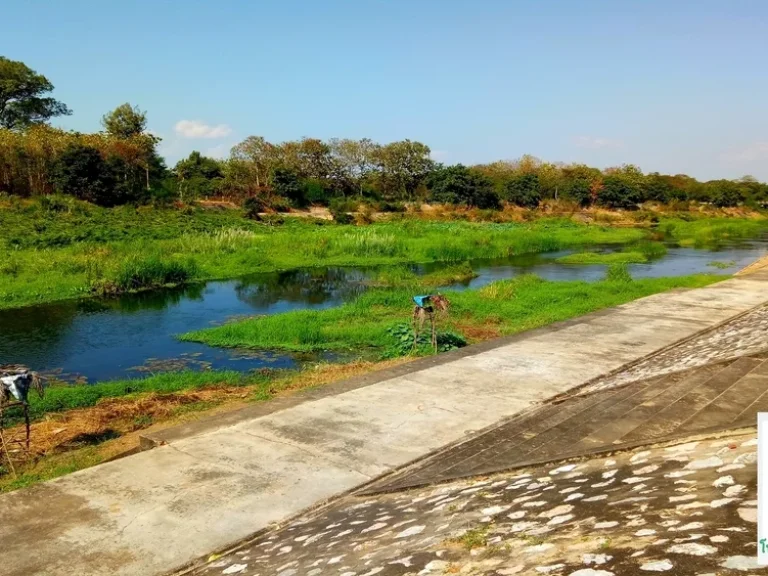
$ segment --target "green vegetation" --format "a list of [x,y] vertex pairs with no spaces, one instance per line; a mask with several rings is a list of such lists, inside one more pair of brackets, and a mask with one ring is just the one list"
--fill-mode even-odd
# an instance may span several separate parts
[[728,262],[718,261],[712,261],[707,264],[708,266],[720,269],[726,269],[731,267],[735,265],[737,261],[733,260]]
[[272,380],[267,372],[244,373],[233,371],[206,371],[200,372],[183,371],[162,373],[144,378],[109,381],[85,385],[64,385],[48,387],[43,398],[30,394],[30,414],[33,419],[38,419],[46,414],[93,406],[103,399],[137,395],[150,392],[163,393],[177,392],[183,390],[229,386],[251,386],[268,388]]
[[[440,327],[470,336],[476,330],[487,330],[490,325],[498,334],[511,334],[584,314],[672,288],[705,286],[722,278],[717,276],[701,275],[672,278],[645,279],[632,281],[625,273],[611,272],[609,279],[597,282],[550,282],[531,275],[495,282],[480,289],[446,293],[451,303],[450,317]],[[214,346],[282,349],[298,351],[372,348],[384,353],[396,343],[388,330],[410,318],[412,291],[401,289],[371,290],[353,301],[338,307],[319,311],[303,310],[246,320],[182,335],[183,340],[202,342]]]
[[676,218],[659,221],[656,232],[658,236],[675,241],[682,246],[690,246],[698,248],[716,248],[726,242],[737,240],[744,240],[757,237],[764,233],[768,230],[768,223],[765,219],[725,218],[711,218],[687,220]]
[[639,252],[610,252],[606,253],[584,252],[558,257],[555,261],[562,264],[614,264],[618,263],[623,264],[643,263],[647,262],[646,256]]
[[[189,282],[309,266],[344,265],[374,265],[437,261],[462,262],[475,258],[493,258],[599,244],[634,242],[648,234],[641,229],[588,226],[563,219],[543,219],[530,223],[510,223],[426,222],[418,220],[404,220],[361,227],[316,224],[298,219],[287,219],[283,226],[271,226],[244,219],[233,211],[194,210],[185,214],[169,209],[99,208],[76,202],[64,210],[50,210],[40,204],[11,206],[0,213],[0,308],[91,295],[95,293],[152,287],[173,282]],[[447,280],[436,273],[434,286]]]
[[371,285],[381,287],[403,287],[410,286],[433,287],[446,286],[451,284],[464,283],[469,281],[478,275],[467,262],[462,264],[449,266],[420,276],[410,268],[405,266],[394,266],[381,269],[370,282]]
[[568,255],[555,259],[556,262],[563,264],[624,264],[645,263],[653,259],[661,257],[667,253],[667,249],[662,243],[646,241],[642,241],[625,247],[621,252],[605,252],[601,253],[589,252],[582,252]]

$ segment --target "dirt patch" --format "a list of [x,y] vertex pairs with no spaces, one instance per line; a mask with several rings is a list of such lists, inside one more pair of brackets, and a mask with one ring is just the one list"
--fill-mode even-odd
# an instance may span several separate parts
[[470,342],[479,342],[500,337],[501,333],[498,326],[491,323],[475,324],[467,322],[458,322],[454,324],[456,329],[467,338]]

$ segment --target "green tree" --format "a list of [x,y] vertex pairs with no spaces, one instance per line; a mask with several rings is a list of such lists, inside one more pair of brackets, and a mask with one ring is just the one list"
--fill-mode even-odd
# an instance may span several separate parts
[[273,193],[288,199],[295,207],[304,207],[307,203],[305,194],[306,189],[302,184],[296,172],[290,169],[284,168],[278,168],[273,171],[271,179]]
[[197,151],[193,151],[187,158],[179,161],[174,168],[174,172],[177,179],[179,194],[182,200],[189,198],[206,197],[215,195],[221,187],[224,176],[221,163],[215,159],[203,156]]
[[142,111],[136,106],[132,106],[128,103],[124,103],[112,111],[102,117],[102,125],[109,134],[118,138],[128,139],[145,133],[147,121],[146,113]]
[[407,140],[393,142],[382,147],[378,150],[376,155],[377,163],[381,170],[381,181],[383,192],[390,197],[404,196],[409,199],[413,199],[416,191],[419,186],[434,167],[434,163],[430,157],[430,148],[423,143]]
[[636,209],[641,200],[641,188],[630,178],[625,177],[620,174],[609,174],[603,180],[602,187],[598,193],[597,198],[598,202],[605,207],[617,209]]
[[54,87],[46,77],[35,72],[23,63],[0,56],[0,126],[10,129],[22,129],[31,125],[45,123],[52,117],[71,114],[71,110],[66,105],[55,99],[44,95],[52,91]]
[[506,185],[506,199],[510,202],[516,205],[529,208],[536,208],[541,200],[541,195],[538,174],[531,172],[527,172],[518,175],[509,180]]
[[110,206],[121,203],[122,198],[115,197],[115,180],[113,170],[102,157],[97,149],[89,146],[78,144],[72,144],[67,147],[58,158],[54,171],[54,181],[59,191],[102,206]]
[[737,206],[744,201],[743,191],[737,182],[722,179],[724,180],[716,180],[705,183],[706,192],[712,204],[718,207],[732,207]]
[[493,186],[493,182],[481,173],[470,169],[460,164],[447,167],[440,166],[430,173],[425,182],[431,193],[431,199],[436,202],[473,206],[484,209],[497,209],[500,205],[500,199]]
[[669,177],[656,172],[648,175],[645,181],[645,199],[662,203],[665,203],[674,197],[674,189]]

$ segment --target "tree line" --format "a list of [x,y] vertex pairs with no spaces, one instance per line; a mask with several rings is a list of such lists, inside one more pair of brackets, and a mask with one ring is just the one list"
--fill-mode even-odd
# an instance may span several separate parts
[[54,88],[48,79],[21,63],[0,56],[0,192],[26,197],[62,192],[104,206],[132,203],[182,201],[222,197],[245,201],[255,210],[322,205],[340,205],[363,201],[393,206],[405,202],[434,202],[493,209],[506,202],[533,209],[544,199],[565,199],[583,206],[597,205],[631,210],[644,202],[702,202],[724,207],[746,204],[759,207],[768,202],[768,186],[751,177],[703,182],[686,175],[646,174],[632,164],[603,170],[585,165],[544,162],[532,156],[472,166],[445,165],[433,160],[428,145],[411,139],[382,144],[366,139],[304,139],[273,144],[261,136],[250,136],[232,148],[229,158],[220,160],[194,152],[169,169],[156,150],[160,139],[148,132],[146,113],[126,103],[102,117],[103,132],[85,134],[53,128],[46,123],[53,117],[72,113],[67,106],[48,95]]

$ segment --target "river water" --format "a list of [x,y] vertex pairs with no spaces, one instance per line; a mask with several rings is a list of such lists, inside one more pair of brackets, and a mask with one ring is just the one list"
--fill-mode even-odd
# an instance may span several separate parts
[[[300,309],[320,309],[338,305],[366,290],[366,281],[375,271],[363,268],[317,268],[253,275],[229,281],[216,281],[180,288],[126,295],[117,298],[74,300],[0,311],[0,363],[19,363],[68,381],[91,382],[183,368],[248,370],[261,367],[288,368],[319,359],[337,360],[335,355],[301,355],[264,351],[225,350],[176,340],[174,335],[223,323],[240,317],[273,314]],[[756,241],[726,247],[716,251],[671,247],[666,255],[648,264],[630,265],[630,270],[635,278],[685,275],[705,272],[730,274],[768,253],[768,241]],[[532,272],[548,280],[597,280],[605,274],[605,265],[559,265],[551,260],[569,251],[470,262],[478,277],[450,289],[476,288],[497,280]],[[413,266],[416,273],[427,273],[443,267],[445,262]],[[713,261],[728,263],[727,268],[719,269],[708,265]],[[607,252],[618,247],[603,247]]]

